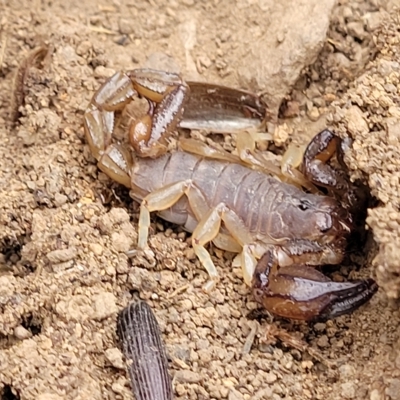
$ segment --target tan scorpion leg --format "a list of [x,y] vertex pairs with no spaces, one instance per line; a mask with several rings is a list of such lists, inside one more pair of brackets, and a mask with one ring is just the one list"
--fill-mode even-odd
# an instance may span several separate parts
[[115,111],[122,110],[128,104],[137,93],[133,86],[132,82],[128,76],[121,72],[117,72],[104,83],[98,91],[94,94],[87,112],[84,114],[84,123],[85,133],[93,156],[99,161],[103,153],[111,143],[115,120]]
[[[183,195],[187,196],[191,208],[194,213],[197,220],[200,221],[193,233],[192,237],[194,251],[211,278],[218,278],[218,273],[214,264],[208,252],[204,246],[208,242],[216,240],[220,245],[221,243],[226,250],[237,251],[239,247],[243,247],[242,256],[242,267],[246,283],[250,286],[254,270],[257,262],[251,251],[251,247],[247,245],[251,242],[251,236],[247,234],[242,222],[232,211],[227,208],[225,204],[221,203],[211,210],[207,211],[207,206],[203,196],[199,190],[193,184],[191,180],[185,180],[168,185],[151,193],[144,198],[141,204],[139,220],[139,229],[138,248],[142,249],[146,247],[150,222],[150,212],[166,210],[175,204]],[[223,221],[229,234],[220,234],[221,222]]]
[[[139,229],[138,248],[143,249],[146,247],[148,236],[148,232],[150,224],[150,213],[156,211],[163,211],[173,206],[183,195],[187,196],[191,209],[195,215],[196,219],[201,221],[207,213],[207,204],[199,189],[193,184],[191,180],[186,180],[171,184],[154,191],[146,196],[141,203],[139,219]],[[201,256],[196,253],[211,277],[216,277],[217,273],[216,269],[209,256]],[[225,245],[229,245],[229,241],[225,241]]]
[[167,209],[174,205],[185,193],[187,193],[191,185],[191,180],[185,180],[168,185],[152,192],[143,199],[140,208],[140,212],[138,226],[139,226],[138,243],[138,248],[143,249],[146,247],[148,238],[148,232],[150,225],[150,213],[154,211],[162,211]]
[[224,203],[220,203],[206,214],[199,223],[193,233],[192,238],[192,242],[193,248],[196,254],[209,273],[212,271],[211,277],[217,277],[217,272],[209,254],[203,245],[214,240],[217,236],[221,227],[221,222],[223,222],[227,230],[234,240],[242,247],[241,260],[242,269],[245,282],[250,286],[257,261],[252,253],[252,249],[250,245],[252,241],[252,237],[247,231],[243,223],[237,215],[227,207]]

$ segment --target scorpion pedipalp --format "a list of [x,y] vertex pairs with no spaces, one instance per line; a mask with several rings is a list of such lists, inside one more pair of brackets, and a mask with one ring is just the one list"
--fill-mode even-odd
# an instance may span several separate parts
[[257,300],[273,313],[283,317],[302,320],[319,320],[333,318],[353,311],[369,300],[376,292],[378,287],[374,280],[370,279],[351,282],[336,282],[332,281],[316,269],[305,265],[293,265],[279,268],[278,258],[273,251],[267,251],[258,263],[253,279],[253,291]]

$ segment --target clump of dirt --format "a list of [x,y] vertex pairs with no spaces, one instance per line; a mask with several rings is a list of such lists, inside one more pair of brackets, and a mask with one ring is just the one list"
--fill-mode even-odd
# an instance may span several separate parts
[[[140,257],[128,258],[126,254],[137,241],[137,205],[126,202],[127,191],[114,184],[97,168],[83,137],[82,117],[93,93],[113,71],[143,66],[150,55],[164,55],[169,63],[172,57],[187,70],[193,65],[181,42],[177,26],[185,26],[185,34],[192,32],[190,22],[206,15],[208,30],[197,29],[200,38],[192,53],[196,55],[197,74],[216,83],[227,83],[237,86],[231,55],[236,43],[229,43],[229,35],[210,29],[226,19],[233,4],[227,1],[202,4],[191,0],[169,2],[140,0],[99,4],[96,1],[29,3],[25,0],[3,2],[0,7],[0,396],[2,399],[132,399],[132,394],[115,337],[116,313],[135,297],[145,299],[154,308],[171,360],[176,399],[399,399],[399,308],[390,303],[382,290],[366,306],[352,315],[313,325],[263,318],[256,322],[249,317],[258,308],[238,271],[232,270],[232,255],[213,249],[213,259],[221,273],[221,280],[210,296],[201,290],[208,278],[190,247],[190,237],[157,219],[151,224],[150,251]],[[340,131],[349,131],[356,141],[347,161],[356,176],[366,177],[381,208],[371,210],[368,221],[386,258],[377,259],[379,279],[390,295],[398,286],[389,286],[394,270],[398,236],[398,166],[396,156],[397,33],[395,32],[395,17],[379,35],[380,54],[368,73],[352,84],[360,58],[364,64],[373,56],[368,18],[384,16],[386,2],[339,1],[329,36],[339,31],[291,97],[295,117],[279,126],[283,131],[290,128],[291,139],[302,141],[326,124],[323,115],[338,95],[352,85],[332,116]],[[35,60],[23,74],[23,95],[18,97],[18,121],[11,120],[15,71],[34,50],[43,46],[48,50],[51,63],[45,57]],[[252,2],[251,14],[243,6],[240,19],[231,18],[230,30],[239,36],[247,25],[237,23],[243,19],[250,22],[258,5]],[[367,267],[350,273],[346,266],[342,272],[352,278],[366,277],[372,273]],[[338,45],[353,64],[348,74],[347,61],[342,56],[328,56],[340,52]],[[346,64],[338,69],[333,59],[340,58]],[[248,337],[256,337],[249,352]]]
[[367,225],[372,229],[374,238],[378,245],[379,251],[373,262],[379,282],[389,297],[398,299],[400,292],[400,210],[400,192],[399,188],[400,176],[400,112],[398,91],[400,86],[400,59],[398,55],[400,47],[400,38],[397,21],[398,13],[394,12],[392,16],[375,35],[375,42],[379,50],[377,58],[367,67],[367,71],[354,81],[349,89],[338,102],[334,103],[335,109],[330,118],[335,126],[337,131],[352,138],[354,142],[347,155],[346,161],[353,172],[354,179],[359,178],[367,181],[372,194],[380,204],[368,212]]

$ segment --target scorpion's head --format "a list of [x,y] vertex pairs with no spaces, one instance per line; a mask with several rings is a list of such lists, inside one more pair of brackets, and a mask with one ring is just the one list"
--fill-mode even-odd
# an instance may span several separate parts
[[291,204],[292,212],[288,223],[296,234],[296,238],[299,238],[325,245],[342,246],[340,243],[346,242],[353,227],[351,217],[347,210],[342,207],[335,199],[327,196],[320,196],[305,194],[301,198],[292,199]]
[[300,196],[293,196],[281,205],[285,207],[285,212],[273,215],[270,226],[274,226],[274,232],[279,233],[281,238],[285,238],[286,255],[290,255],[290,260],[286,260],[290,264],[296,262],[305,263],[310,265],[331,264],[336,264],[342,261],[347,244],[352,228],[351,218],[347,210],[340,206],[336,200],[327,196],[321,196],[313,194],[302,193]]

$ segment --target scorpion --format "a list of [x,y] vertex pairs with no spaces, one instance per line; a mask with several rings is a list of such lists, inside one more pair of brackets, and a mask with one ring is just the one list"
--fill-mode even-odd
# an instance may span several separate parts
[[[351,213],[357,208],[357,193],[350,181],[328,163],[335,155],[340,160],[341,139],[329,130],[324,130],[313,139],[304,152],[300,181],[327,188],[330,193],[334,192],[348,203],[343,205],[333,196],[310,190],[306,191],[296,178],[291,182],[283,177],[272,176],[267,169],[255,168],[229,152],[211,152],[204,143],[196,145],[193,139],[180,140],[180,149],[169,151],[171,139],[180,127],[201,125],[204,121],[217,130],[240,128],[245,123],[253,125],[265,117],[266,106],[259,97],[248,92],[205,83],[186,82],[177,74],[147,69],[138,69],[114,73],[95,93],[84,116],[84,130],[90,149],[101,170],[112,179],[129,188],[131,197],[140,204],[138,227],[138,249],[146,249],[150,224],[150,213],[157,212],[161,218],[179,225],[192,234],[192,245],[196,255],[214,283],[219,278],[218,271],[205,246],[211,241],[220,249],[237,253],[234,263],[241,266],[245,283],[252,288],[255,298],[269,311],[278,316],[307,321],[331,318],[351,312],[369,300],[377,290],[377,285],[373,279],[345,282],[332,281],[315,267],[341,264],[355,221]],[[148,113],[129,123],[129,144],[116,142],[114,136],[116,113],[121,112],[138,97],[148,101]]]

